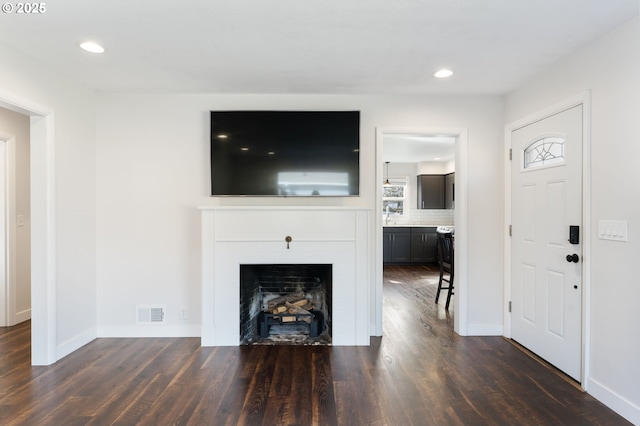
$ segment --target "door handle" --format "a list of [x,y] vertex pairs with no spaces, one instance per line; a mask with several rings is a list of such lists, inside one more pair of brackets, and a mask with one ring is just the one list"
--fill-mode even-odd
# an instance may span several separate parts
[[580,259],[579,258],[578,254],[574,254],[576,253],[568,255],[566,257],[567,262],[571,262],[578,263]]

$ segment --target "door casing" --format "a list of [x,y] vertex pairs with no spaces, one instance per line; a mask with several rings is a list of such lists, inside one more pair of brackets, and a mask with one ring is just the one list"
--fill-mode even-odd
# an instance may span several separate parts
[[504,323],[504,336],[511,339],[511,315],[509,311],[509,304],[512,299],[511,294],[512,246],[508,228],[512,222],[511,199],[511,169],[510,150],[512,146],[512,131],[541,120],[578,105],[582,105],[583,116],[582,165],[583,170],[582,181],[582,215],[583,221],[581,230],[583,245],[582,275],[583,279],[582,306],[582,345],[581,386],[586,390],[589,368],[589,344],[590,326],[589,328],[591,281],[590,273],[591,233],[591,225],[590,196],[591,192],[590,181],[591,172],[590,163],[590,127],[591,95],[589,90],[581,94],[574,96],[505,126],[505,160],[504,177],[505,185],[504,192],[505,196],[504,213],[505,220],[504,243],[504,267],[503,276],[504,282],[503,301]]

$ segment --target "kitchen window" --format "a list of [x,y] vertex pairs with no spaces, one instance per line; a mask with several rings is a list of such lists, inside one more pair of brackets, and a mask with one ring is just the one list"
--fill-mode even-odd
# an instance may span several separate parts
[[392,216],[404,216],[404,211],[405,203],[408,197],[408,184],[407,186],[408,178],[389,178],[390,185],[383,185],[383,214],[385,217]]

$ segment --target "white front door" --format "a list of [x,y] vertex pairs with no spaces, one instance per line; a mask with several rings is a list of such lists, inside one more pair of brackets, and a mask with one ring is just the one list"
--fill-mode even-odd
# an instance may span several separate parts
[[512,253],[511,294],[512,300],[511,331],[513,339],[580,382],[582,327],[582,233],[571,241],[570,228],[582,230],[582,133],[583,123],[582,104],[512,131]]

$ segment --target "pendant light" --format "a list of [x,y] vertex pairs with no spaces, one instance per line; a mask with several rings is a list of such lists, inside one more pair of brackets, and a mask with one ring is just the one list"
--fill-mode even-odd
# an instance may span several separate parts
[[387,161],[385,162],[386,168],[386,179],[383,184],[385,186],[386,186],[390,185],[389,178],[389,174],[388,170],[389,164],[391,162]]

